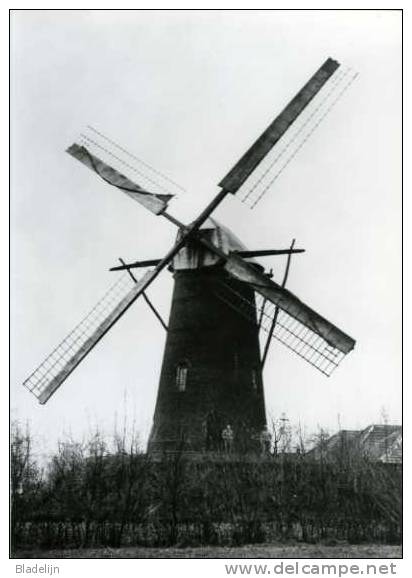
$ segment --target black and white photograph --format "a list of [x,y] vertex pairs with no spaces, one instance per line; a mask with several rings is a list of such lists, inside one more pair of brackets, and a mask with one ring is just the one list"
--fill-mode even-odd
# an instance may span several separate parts
[[[11,9],[10,18],[10,552],[17,573],[58,573],[59,559],[221,559],[221,574],[282,574],[293,559],[296,575],[324,559],[344,559],[349,564],[370,562],[376,573],[394,573],[394,563],[402,557],[402,10],[134,9]],[[269,561],[261,572],[246,565],[257,558]]]

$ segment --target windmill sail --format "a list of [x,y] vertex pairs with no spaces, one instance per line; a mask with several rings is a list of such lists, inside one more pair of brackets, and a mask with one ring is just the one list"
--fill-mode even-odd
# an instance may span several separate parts
[[113,168],[91,153],[85,146],[81,146],[75,143],[66,150],[69,154],[84,164],[95,172],[106,182],[120,189],[133,199],[141,204],[156,215],[163,213],[167,207],[167,204],[174,195],[153,193],[144,189]]
[[182,186],[162,172],[128,150],[123,146],[118,143],[92,126],[87,125],[86,129],[80,134],[81,140],[80,142],[90,150],[98,150],[100,154],[110,157],[111,161],[115,163],[114,168],[118,163],[138,176],[138,180],[147,183],[147,187],[155,193],[163,193],[175,195],[187,192]]
[[281,138],[292,124],[311,101],[340,66],[338,62],[329,57],[325,62],[303,87],[241,158],[225,177],[220,181],[219,186],[235,194],[242,185],[268,153]]
[[316,95],[311,102],[299,116],[281,140],[276,143],[257,167],[242,184],[236,193],[240,200],[253,209],[274,184],[308,141],[337,104],[358,76],[358,73],[349,68],[337,72]]
[[[306,358],[315,353],[322,359],[334,365],[354,348],[355,341],[334,325],[305,304],[289,291],[283,288],[246,263],[237,255],[231,253],[225,264],[225,268],[230,275],[239,280],[252,285],[257,293],[275,306],[270,310],[265,309],[264,317],[270,321],[275,313],[276,306],[280,309],[274,336],[276,337],[302,356]],[[292,343],[295,338],[297,343]],[[298,348],[302,347],[302,351]]]
[[123,274],[110,288],[99,302],[73,330],[53,351],[31,375],[24,381],[24,386],[36,396],[41,404],[45,403],[60,386],[70,374],[128,308],[141,292],[143,288],[153,273],[149,270],[142,279],[136,283],[132,280],[128,273]]
[[[170,264],[177,270],[178,253],[187,254],[197,242],[203,245],[201,255],[203,260],[204,247],[214,254],[213,265],[219,265],[218,279],[212,288],[213,292],[229,305],[248,317],[255,325],[255,330],[259,326],[328,376],[345,355],[353,349],[355,341],[288,291],[274,282],[242,258],[285,253],[285,251],[247,251],[238,243],[224,243],[224,228],[220,227],[216,235],[212,226],[211,240],[198,231],[229,193],[241,195],[240,187],[248,185],[250,175],[254,180],[256,167],[264,168],[276,144],[299,116],[299,123],[309,109],[308,104],[316,99],[322,88],[341,65],[329,58],[220,183],[221,190],[189,226],[185,226],[165,211],[172,196],[166,186],[177,185],[168,179],[169,185],[157,183],[154,175],[146,177],[147,187],[140,186],[111,165],[116,160],[122,165],[121,171],[134,170],[140,183],[143,177],[141,169],[133,166],[131,160],[142,163],[122,147],[90,126],[91,135],[82,134],[80,143],[75,143],[67,149],[68,153],[93,171],[109,184],[116,187],[157,215],[162,215],[180,228],[178,240],[162,259],[123,265],[114,269],[155,265],[140,281],[133,280],[129,270],[109,290],[93,309],[24,382],[25,387],[36,396],[41,404],[45,403],[106,333],[164,269]],[[328,102],[345,81],[346,73],[339,72],[333,77],[331,90],[288,143],[285,150],[302,134],[305,142],[314,129],[310,124],[318,110],[322,119],[331,106]],[[270,186],[264,180],[277,161],[278,156],[252,186],[252,202],[256,203],[263,193],[256,193],[263,182],[263,192]],[[258,330],[253,333],[255,353],[251,369],[260,363]],[[209,340],[211,359],[214,364],[216,344]],[[264,303],[257,319],[256,294]],[[198,259],[193,269],[207,267],[211,265]],[[229,275],[241,283],[226,282]],[[249,343],[249,331],[245,331],[245,343]],[[159,177],[161,173],[144,164]],[[255,385],[257,388],[256,373],[253,369]],[[182,344],[187,348],[187,340],[183,339]],[[280,174],[289,159],[276,174]],[[190,250],[181,251],[187,244]],[[120,158],[119,151],[128,158]],[[186,317],[197,320],[192,314]],[[171,375],[175,369],[174,359],[172,368]],[[343,90],[353,81],[352,77]]]
[[[260,303],[257,295],[256,301],[246,299],[228,283],[220,282],[212,284],[210,289],[218,298],[253,324],[257,325],[274,339],[280,342],[298,355],[325,375],[330,376],[345,356],[343,352],[327,343],[323,338],[283,310],[261,297]],[[274,317],[276,317],[276,323],[272,329]]]

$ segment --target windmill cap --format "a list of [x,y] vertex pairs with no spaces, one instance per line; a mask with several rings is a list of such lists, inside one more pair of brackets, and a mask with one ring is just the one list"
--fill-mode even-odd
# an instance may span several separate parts
[[[234,251],[246,251],[247,249],[241,242],[227,227],[220,224],[214,219],[209,217],[202,225],[199,230],[201,235],[208,239],[212,243],[221,251],[227,254]],[[197,269],[203,267],[208,267],[216,265],[220,259],[218,256],[204,248],[193,244],[186,244],[174,258],[172,267],[175,271],[187,269]],[[180,230],[176,238],[179,240],[181,235]],[[251,257],[248,261],[258,263]]]
[[203,224],[200,228],[201,231],[206,230],[211,230],[215,232],[215,237],[217,242],[213,241],[216,246],[221,250],[227,253],[231,251],[246,251],[247,249],[245,246],[231,230],[214,219],[209,217]]

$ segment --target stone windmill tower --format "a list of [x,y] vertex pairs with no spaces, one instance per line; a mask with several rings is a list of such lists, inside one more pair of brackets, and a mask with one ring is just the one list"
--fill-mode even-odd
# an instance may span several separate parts
[[[356,342],[285,288],[291,253],[303,252],[295,248],[248,251],[231,232],[211,218],[212,213],[228,194],[237,195],[252,206],[257,203],[353,81],[356,75],[339,69],[337,61],[328,59],[270,125],[219,184],[221,190],[191,224],[185,225],[166,211],[171,196],[163,184],[155,193],[156,179],[147,176],[144,188],[123,173],[125,168],[143,175],[132,163],[133,155],[93,128],[67,151],[109,184],[121,190],[155,214],[163,216],[179,228],[176,242],[163,258],[120,265],[111,269],[124,273],[91,311],[23,383],[43,405],[110,329],[141,295],[168,330],[152,430],[148,448],[151,453],[173,451],[182,447],[190,451],[220,450],[223,431],[229,427],[232,433],[234,450],[244,453],[253,450],[266,423],[262,371],[269,345],[273,337],[326,375],[330,375],[345,355],[353,349]],[[165,324],[146,294],[146,289],[166,267],[172,272],[175,282],[169,322]],[[283,283],[277,284],[255,258],[287,254],[288,262]],[[267,338],[261,355],[259,337],[260,330],[266,331]],[[152,267],[138,280],[133,273],[134,269]],[[113,167],[114,161],[122,163],[122,172]],[[288,141],[284,141],[290,130],[294,130]]]
[[[171,266],[174,278],[174,288],[165,349],[152,431],[149,444],[149,451],[160,451],[175,448],[179,440],[192,450],[218,450],[222,445],[221,433],[228,424],[233,429],[236,446],[239,450],[246,450],[253,447],[253,441],[266,424],[257,315],[254,322],[239,314],[237,309],[228,305],[218,295],[226,282],[247,301],[254,304],[254,292],[252,288],[234,279],[229,279],[217,256],[198,244],[185,246],[174,259]],[[242,252],[244,248],[231,233],[213,220],[208,219],[198,233],[224,252]],[[256,264],[251,264],[259,269],[264,269]]]

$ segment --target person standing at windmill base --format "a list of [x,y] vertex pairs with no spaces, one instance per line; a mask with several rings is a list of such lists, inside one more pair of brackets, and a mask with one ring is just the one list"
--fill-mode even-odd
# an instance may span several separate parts
[[221,436],[222,435],[223,442],[224,446],[224,451],[227,453],[231,453],[233,449],[234,432],[230,424],[226,424],[228,425],[223,429]]
[[270,455],[271,451],[271,445],[272,437],[270,432],[269,431],[267,426],[265,426],[261,433],[260,438],[261,455],[263,456]]

